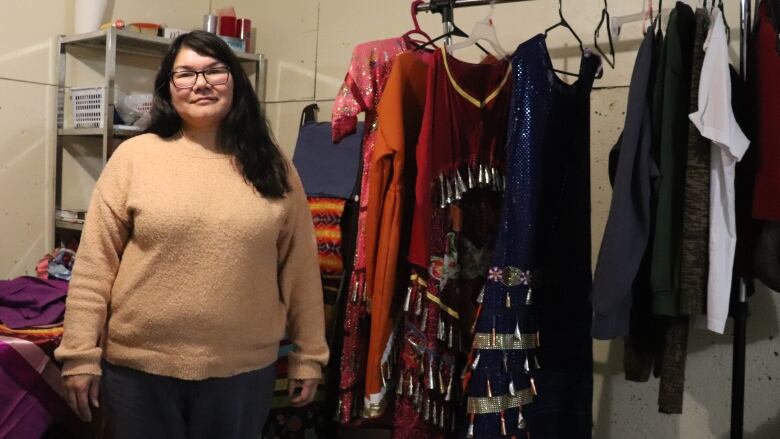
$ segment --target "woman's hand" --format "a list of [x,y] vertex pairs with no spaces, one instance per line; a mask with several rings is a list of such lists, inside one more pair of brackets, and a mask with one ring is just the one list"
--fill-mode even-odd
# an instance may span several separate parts
[[99,407],[99,396],[100,376],[89,374],[82,374],[78,375],[67,376],[63,378],[67,401],[72,410],[85,422],[91,422],[92,418],[92,413],[90,407],[90,402],[95,408]]
[[[300,380],[296,379],[290,379],[288,382],[288,393],[293,407],[301,407],[306,405],[313,401],[317,390],[319,379],[304,379]],[[300,393],[296,394],[297,389],[300,389]]]

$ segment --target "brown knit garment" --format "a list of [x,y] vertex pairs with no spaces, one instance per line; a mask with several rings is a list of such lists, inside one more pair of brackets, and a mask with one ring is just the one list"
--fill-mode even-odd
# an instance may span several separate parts
[[[708,253],[710,173],[710,141],[702,136],[693,123],[689,122],[686,179],[685,184],[682,246],[681,285],[678,312],[683,315],[697,315],[706,313],[706,304],[708,269]],[[705,9],[697,9],[696,14],[696,29],[693,56],[690,106],[691,114],[698,109],[698,89],[704,56],[703,43],[706,38],[709,18]]]
[[[312,220],[302,185],[290,164],[290,192],[282,199],[263,198],[241,175],[232,156],[212,152],[183,139],[166,141],[150,133],[123,142],[108,162],[94,189],[68,295],[62,343],[55,353],[58,360],[64,362],[63,375],[101,374],[100,360],[154,374],[190,380],[225,377],[266,367],[275,361],[285,329],[297,349],[289,355],[289,378],[318,378],[328,357],[325,335],[322,292]],[[97,341],[105,329],[105,342],[99,346]]]

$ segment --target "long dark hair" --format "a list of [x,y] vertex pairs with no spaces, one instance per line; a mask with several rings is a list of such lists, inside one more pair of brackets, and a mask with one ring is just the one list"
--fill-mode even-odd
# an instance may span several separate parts
[[235,157],[245,180],[253,185],[260,194],[269,198],[283,198],[289,190],[287,163],[271,134],[268,122],[259,104],[258,99],[244,70],[233,52],[224,41],[215,35],[204,31],[195,31],[182,35],[174,40],[168,52],[163,59],[155,80],[155,86],[150,126],[146,131],[167,139],[180,135],[182,120],[172,105],[169,84],[175,59],[182,47],[188,48],[203,56],[211,57],[223,63],[229,68],[233,81],[233,99],[231,108],[218,129],[217,140],[220,148]]

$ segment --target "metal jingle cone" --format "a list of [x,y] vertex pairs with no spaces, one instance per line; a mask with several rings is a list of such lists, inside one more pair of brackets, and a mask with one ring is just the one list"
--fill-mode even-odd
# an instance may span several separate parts
[[486,184],[490,186],[493,184],[492,168],[486,166],[485,169],[486,178],[485,179]]
[[462,193],[456,181],[453,178],[452,183],[454,195],[454,197],[453,195],[454,201],[459,201],[462,197]]
[[430,401],[428,396],[424,400],[423,404],[424,408],[423,410],[424,416],[424,420],[427,421],[430,419]]
[[448,203],[447,199],[447,195],[445,192],[446,188],[445,190],[444,178],[443,174],[439,174],[438,179],[439,179],[440,195],[440,208],[444,208],[446,207]]
[[403,308],[404,312],[408,312],[410,307],[411,293],[412,295],[413,286],[408,286],[407,291],[403,305]]
[[400,396],[404,395],[403,394],[404,387],[404,374],[400,373],[398,378],[398,382],[396,386],[396,394]]
[[446,324],[444,320],[440,316],[438,320],[437,335],[437,339],[443,341],[445,340],[446,332]]
[[420,316],[422,312],[422,307],[423,291],[419,288],[417,288],[416,300],[415,307],[415,314],[416,316]]
[[441,366],[438,370],[438,375],[439,393],[443,395],[446,391],[445,382],[442,375],[442,371]]
[[526,357],[523,365],[523,369],[524,373],[529,374],[530,372],[530,368],[528,356],[526,353]]
[[435,399],[431,399],[431,421],[434,426],[437,426],[438,422],[438,410],[437,403]]
[[453,326],[455,325],[450,325],[447,339],[447,344],[449,349],[452,349],[453,347]]
[[508,291],[506,291],[505,302],[505,307],[507,308],[511,308],[511,299],[510,292]]
[[518,408],[518,419],[517,428],[520,429],[525,429],[526,427],[526,422],[522,414],[522,407]]
[[489,377],[486,382],[487,392],[487,397],[492,399],[493,395],[491,383]]
[[507,352],[504,351],[502,354],[502,362],[503,370],[506,374],[507,373],[509,372],[508,363],[508,357]]
[[460,173],[456,168],[455,180],[456,184],[460,190],[460,191],[463,195],[468,190]]
[[476,302],[476,303],[481,304],[483,303],[485,294],[485,286],[483,285],[477,297]]
[[407,389],[409,398],[412,398],[414,395],[414,387],[413,374],[414,373],[410,372],[408,380],[408,387]]
[[506,436],[507,434],[505,418],[503,409],[500,412],[500,431],[502,436]]
[[533,355],[533,361],[534,369],[541,369],[541,367],[539,363],[538,359],[535,353]]
[[471,167],[467,167],[468,188],[471,189],[475,188],[476,183],[473,174]]
[[519,327],[519,320],[516,324],[516,326],[513,336],[518,340],[522,340],[522,334]]
[[532,287],[529,286],[526,298],[525,304],[528,306],[532,305],[533,304],[532,297]]
[[449,179],[450,178],[445,178],[446,193],[447,199],[446,197],[447,205],[448,205],[455,201],[454,194],[451,183]]
[[481,163],[478,168],[478,174],[477,178],[478,184],[481,188],[485,183],[485,178],[484,167]]
[[452,396],[452,387],[454,371],[454,366],[450,369],[450,373],[445,394],[444,399],[444,401],[450,401]]
[[425,332],[427,328],[428,312],[428,308],[427,305],[423,311],[421,323],[420,328],[422,332]]
[[352,294],[352,302],[357,302],[358,298],[358,294],[360,283],[359,285],[359,280],[356,279],[353,285]]
[[443,404],[442,405],[440,413],[440,421],[439,426],[442,430],[445,429],[446,426],[445,421],[445,408]]
[[509,388],[509,392],[511,396],[515,396],[516,395],[516,391],[513,380],[510,377]]
[[500,182],[501,178],[499,172],[497,168],[492,168],[492,179],[494,186],[495,191],[500,191]]
[[435,388],[435,382],[433,370],[433,358],[429,356],[428,375],[428,387],[427,385],[428,390],[434,390]]
[[479,361],[480,357],[480,353],[478,350],[471,365],[472,370],[474,370],[477,368]]
[[474,438],[474,427],[473,420],[469,425],[467,434],[467,438]]

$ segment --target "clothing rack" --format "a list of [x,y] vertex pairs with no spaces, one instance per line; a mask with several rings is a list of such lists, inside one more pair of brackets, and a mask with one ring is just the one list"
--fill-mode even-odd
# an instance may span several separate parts
[[[746,336],[748,312],[748,289],[751,293],[754,288],[752,279],[737,278],[733,283],[732,296],[736,293],[738,299],[734,313],[733,367],[732,372],[731,432],[731,439],[743,439],[744,431],[744,406],[745,384],[746,346]],[[748,43],[751,29],[751,0],[740,0],[740,75],[743,81],[747,80]]]
[[[743,439],[744,433],[744,406],[745,384],[746,346],[746,330],[748,314],[748,290],[754,290],[753,280],[740,278],[735,280],[732,290],[738,298],[734,315],[733,367],[732,374],[731,419],[731,439]],[[443,31],[446,35],[453,30],[454,8],[484,6],[494,4],[523,2],[528,0],[430,0],[426,3],[422,3],[417,7],[417,11],[442,14]],[[747,80],[747,48],[751,27],[751,0],[740,0],[740,74],[743,81]],[[445,44],[449,45],[452,37],[445,37]]]
[[[428,12],[441,14],[444,34],[448,34],[453,30],[454,16],[453,10],[456,8],[480,6],[485,6],[494,4],[523,2],[532,0],[442,0],[430,0],[426,3],[420,4],[417,8],[417,12]],[[451,37],[447,36],[444,40],[446,46],[451,44]]]

